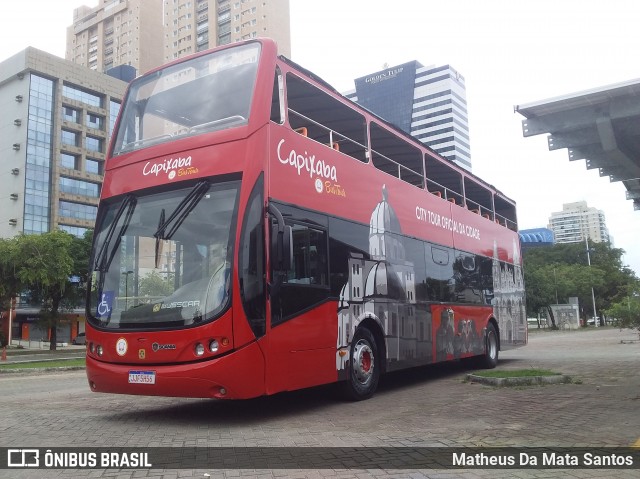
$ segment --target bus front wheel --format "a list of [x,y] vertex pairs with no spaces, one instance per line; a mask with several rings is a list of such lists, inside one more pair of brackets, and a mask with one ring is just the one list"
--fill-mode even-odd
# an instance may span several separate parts
[[356,331],[351,344],[349,366],[349,376],[344,385],[345,394],[348,399],[356,401],[367,399],[373,395],[377,387],[380,375],[380,360],[377,345],[374,337],[370,330],[365,327],[361,327]]

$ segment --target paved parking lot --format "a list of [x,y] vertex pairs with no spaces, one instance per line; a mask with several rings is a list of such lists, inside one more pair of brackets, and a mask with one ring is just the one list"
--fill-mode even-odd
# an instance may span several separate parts
[[[575,383],[537,387],[497,388],[465,382],[465,369],[459,364],[418,369],[385,377],[377,394],[371,400],[354,403],[339,401],[332,386],[245,401],[232,402],[192,399],[154,398],[89,393],[83,370],[42,375],[0,374],[0,446],[5,447],[326,447],[470,447],[474,446],[565,447],[640,446],[640,347],[637,332],[607,328],[575,332],[538,332],[531,334],[528,347],[501,353],[500,369],[540,367],[571,375]],[[286,469],[74,470],[0,471],[0,477],[104,477],[127,478],[150,477],[382,477],[473,478],[638,477],[639,469],[581,469],[577,470],[537,469],[443,469],[395,470],[386,468],[365,470],[323,469],[290,470]]]

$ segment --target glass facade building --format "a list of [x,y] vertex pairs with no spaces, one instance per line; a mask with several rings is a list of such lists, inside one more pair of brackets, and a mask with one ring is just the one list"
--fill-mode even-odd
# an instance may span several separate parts
[[346,97],[358,103],[430,147],[442,156],[468,170],[472,169],[465,82],[464,77],[449,65],[425,67],[416,60],[370,74],[355,80],[355,90],[345,93]]
[[61,229],[80,236],[94,224],[104,171],[105,154],[126,86],[124,82],[32,48],[29,48],[0,63],[0,107],[3,111],[0,121],[0,169],[0,202],[4,203],[0,211],[0,237],[11,237],[18,233],[35,234]]
[[54,88],[53,81],[32,73],[30,78],[26,162],[25,173],[24,208],[24,223],[23,230],[25,234],[45,232],[49,230],[49,219],[50,213],[49,202],[53,133]]

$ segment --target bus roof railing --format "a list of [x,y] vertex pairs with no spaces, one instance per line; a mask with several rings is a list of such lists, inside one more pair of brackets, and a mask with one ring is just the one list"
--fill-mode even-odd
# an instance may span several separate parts
[[[424,188],[425,179],[423,174],[416,171],[400,163],[373,149],[371,149],[372,157],[374,166],[380,170],[392,175],[404,181],[420,188]],[[395,167],[388,171],[380,165],[376,165],[376,158],[374,154],[383,159],[391,163]],[[391,172],[395,169],[395,173]]]
[[[313,111],[302,113],[288,105],[287,110],[290,128],[306,137],[365,163],[370,162],[379,170],[396,177],[419,188],[424,189],[441,198],[477,214],[488,220],[517,232],[517,224],[515,220],[515,211],[511,212],[505,208],[516,208],[511,201],[501,197],[500,193],[484,183],[481,179],[462,171],[441,157],[426,145],[420,143],[421,171],[416,171],[417,158],[412,160],[412,165],[408,166],[401,161],[392,159],[394,151],[380,151],[371,147],[367,136],[360,141],[356,140],[346,131],[341,132],[322,122],[332,116],[320,120],[311,118]],[[376,123],[380,121],[391,129],[386,131],[400,140],[406,141],[407,146],[416,146],[416,139],[396,130],[395,127],[360,105],[349,100],[350,106],[358,113],[366,112],[372,116]],[[288,62],[299,69],[299,73],[308,73],[311,80],[318,81],[321,86],[328,88],[330,94],[341,95],[337,91],[317,77],[292,62]],[[428,175],[431,167],[435,168],[436,177],[442,176],[442,182],[437,181]],[[470,194],[464,190],[468,180],[474,191]],[[452,183],[460,183],[460,190],[451,189]],[[408,149],[397,151],[403,155],[410,153]],[[370,126],[370,120],[365,116],[363,120]],[[500,196],[500,207],[494,201]],[[368,135],[373,134],[368,126]],[[301,77],[296,77],[298,81],[303,81]]]
[[[298,120],[303,120],[309,124],[297,126],[294,130],[303,135],[317,142],[351,156],[360,161],[366,162],[368,148],[367,146],[342,134],[341,133],[326,126],[291,108],[288,108],[289,115],[293,114]],[[324,131],[327,135],[327,142],[319,141],[309,134],[309,125],[313,125]],[[346,149],[340,145],[346,142],[354,145],[356,150],[360,150],[363,152],[362,159],[344,151]]]

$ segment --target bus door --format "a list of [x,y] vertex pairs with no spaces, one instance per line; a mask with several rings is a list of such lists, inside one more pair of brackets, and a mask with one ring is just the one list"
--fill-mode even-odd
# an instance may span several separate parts
[[[331,382],[337,379],[335,356],[337,325],[336,303],[329,300],[328,242],[327,217],[288,206],[274,205],[269,209],[281,212],[285,226],[281,238],[285,235],[283,244],[278,242],[278,220],[272,220],[272,261],[270,297],[271,317],[269,346],[270,352],[267,367],[267,383],[269,389],[284,390],[304,387]],[[287,257],[285,261],[277,260],[283,258],[283,254]]]

